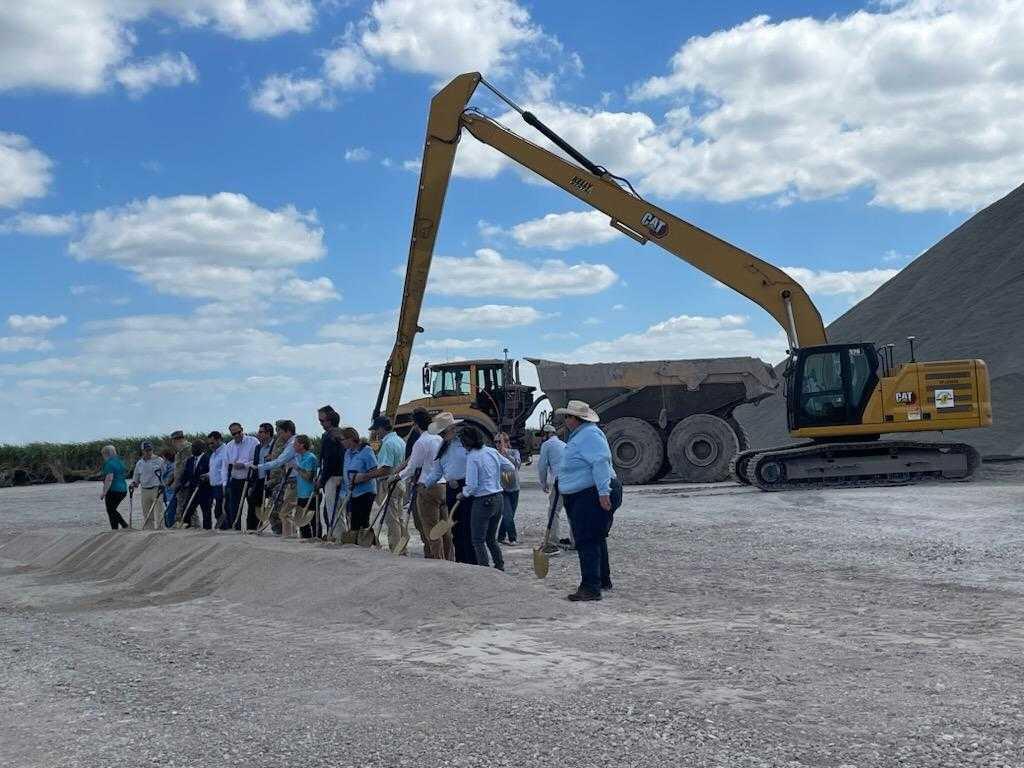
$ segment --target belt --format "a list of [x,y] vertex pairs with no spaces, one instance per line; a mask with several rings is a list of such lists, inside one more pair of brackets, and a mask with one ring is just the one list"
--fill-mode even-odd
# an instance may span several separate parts
[[141,486],[142,490],[152,490],[157,489],[163,487],[159,485],[157,486]]

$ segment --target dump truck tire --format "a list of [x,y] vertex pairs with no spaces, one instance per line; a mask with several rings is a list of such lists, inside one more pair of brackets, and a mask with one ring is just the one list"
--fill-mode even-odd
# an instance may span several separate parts
[[626,485],[633,485],[649,483],[655,478],[663,463],[665,455],[665,449],[662,438],[653,426],[638,418],[626,417],[613,420],[608,424],[605,430],[609,445],[614,469],[619,480]]
[[674,471],[683,482],[699,483],[724,481],[729,478],[730,462],[740,449],[740,440],[730,424],[721,418],[707,414],[696,414],[683,419],[673,428],[668,441],[668,455]]

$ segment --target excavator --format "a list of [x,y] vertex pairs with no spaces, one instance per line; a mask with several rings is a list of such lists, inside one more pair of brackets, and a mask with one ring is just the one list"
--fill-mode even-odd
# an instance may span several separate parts
[[[458,144],[464,131],[607,216],[612,227],[642,245],[652,242],[759,305],[781,325],[789,339],[784,378],[789,434],[803,443],[741,451],[732,462],[735,480],[768,491],[807,488],[905,483],[927,478],[966,479],[980,463],[979,453],[968,444],[914,440],[913,433],[990,427],[993,419],[988,368],[981,359],[918,362],[910,338],[910,361],[896,363],[891,344],[878,348],[871,342],[829,344],[820,314],[808,294],[788,273],[644,200],[627,180],[590,160],[529,111],[525,110],[474,71],[457,76],[433,97],[429,115],[402,304],[395,346],[384,373],[375,413],[379,413],[386,386],[388,415],[397,412],[419,318],[443,206]],[[468,103],[481,84],[565,155],[526,140]]]

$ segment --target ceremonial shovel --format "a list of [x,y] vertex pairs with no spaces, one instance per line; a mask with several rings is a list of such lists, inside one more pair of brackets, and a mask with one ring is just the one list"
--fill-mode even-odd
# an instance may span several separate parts
[[538,547],[534,548],[533,555],[533,564],[535,575],[539,578],[543,579],[548,575],[550,562],[550,557],[545,551],[549,543],[550,536],[560,497],[560,494],[556,483],[546,529],[542,544]]
[[453,506],[447,517],[442,517],[431,529],[428,535],[430,539],[435,541],[443,538],[446,534],[450,532],[456,523],[454,520],[454,514],[462,501],[461,496]]
[[129,486],[129,528],[132,528],[133,504],[134,487]]

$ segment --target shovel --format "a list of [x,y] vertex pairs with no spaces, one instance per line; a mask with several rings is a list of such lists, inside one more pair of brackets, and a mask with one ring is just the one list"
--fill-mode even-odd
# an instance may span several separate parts
[[369,528],[358,531],[358,538],[357,542],[360,546],[367,547],[379,545],[380,539],[380,533],[383,527],[386,517],[387,512],[394,489],[397,485],[397,481],[392,483],[385,497],[384,501],[378,508],[378,512],[371,522]]
[[146,528],[147,522],[152,522],[155,530],[156,524],[153,514],[158,500],[160,500],[162,492],[158,492],[153,501],[150,505],[148,510],[144,514],[144,518],[142,528]]
[[[236,510],[236,519],[234,522],[243,536],[246,533],[247,523],[247,517],[248,501],[247,490],[252,471],[250,470],[247,475],[243,484],[238,504]],[[246,512],[242,511],[244,507]]]
[[431,529],[428,535],[431,540],[436,541],[441,539],[450,532],[456,523],[454,520],[454,515],[462,501],[461,496],[453,506],[448,515],[439,520]]
[[534,549],[533,554],[533,566],[536,577],[543,579],[548,575],[550,563],[550,557],[545,551],[549,544],[550,536],[554,520],[557,513],[558,504],[560,499],[560,494],[556,483],[549,514],[548,522],[542,544]]
[[[414,512],[416,502],[418,486],[414,484],[413,489],[410,495],[408,510],[408,514],[402,516],[402,533],[396,545],[392,548],[392,552],[397,555],[401,555],[405,553],[410,540],[410,536],[408,524],[411,517]],[[417,470],[416,479],[419,475],[419,470]]]
[[132,528],[133,504],[134,487],[129,486],[129,528]]
[[314,489],[314,493],[306,500],[308,501],[300,513],[293,518],[293,524],[300,528],[309,524],[317,512],[317,508],[310,509],[310,505],[318,495]]
[[192,492],[185,507],[182,519],[178,521],[176,527],[183,528],[186,520],[186,516],[190,517],[192,513],[189,511],[200,487],[197,485]]

